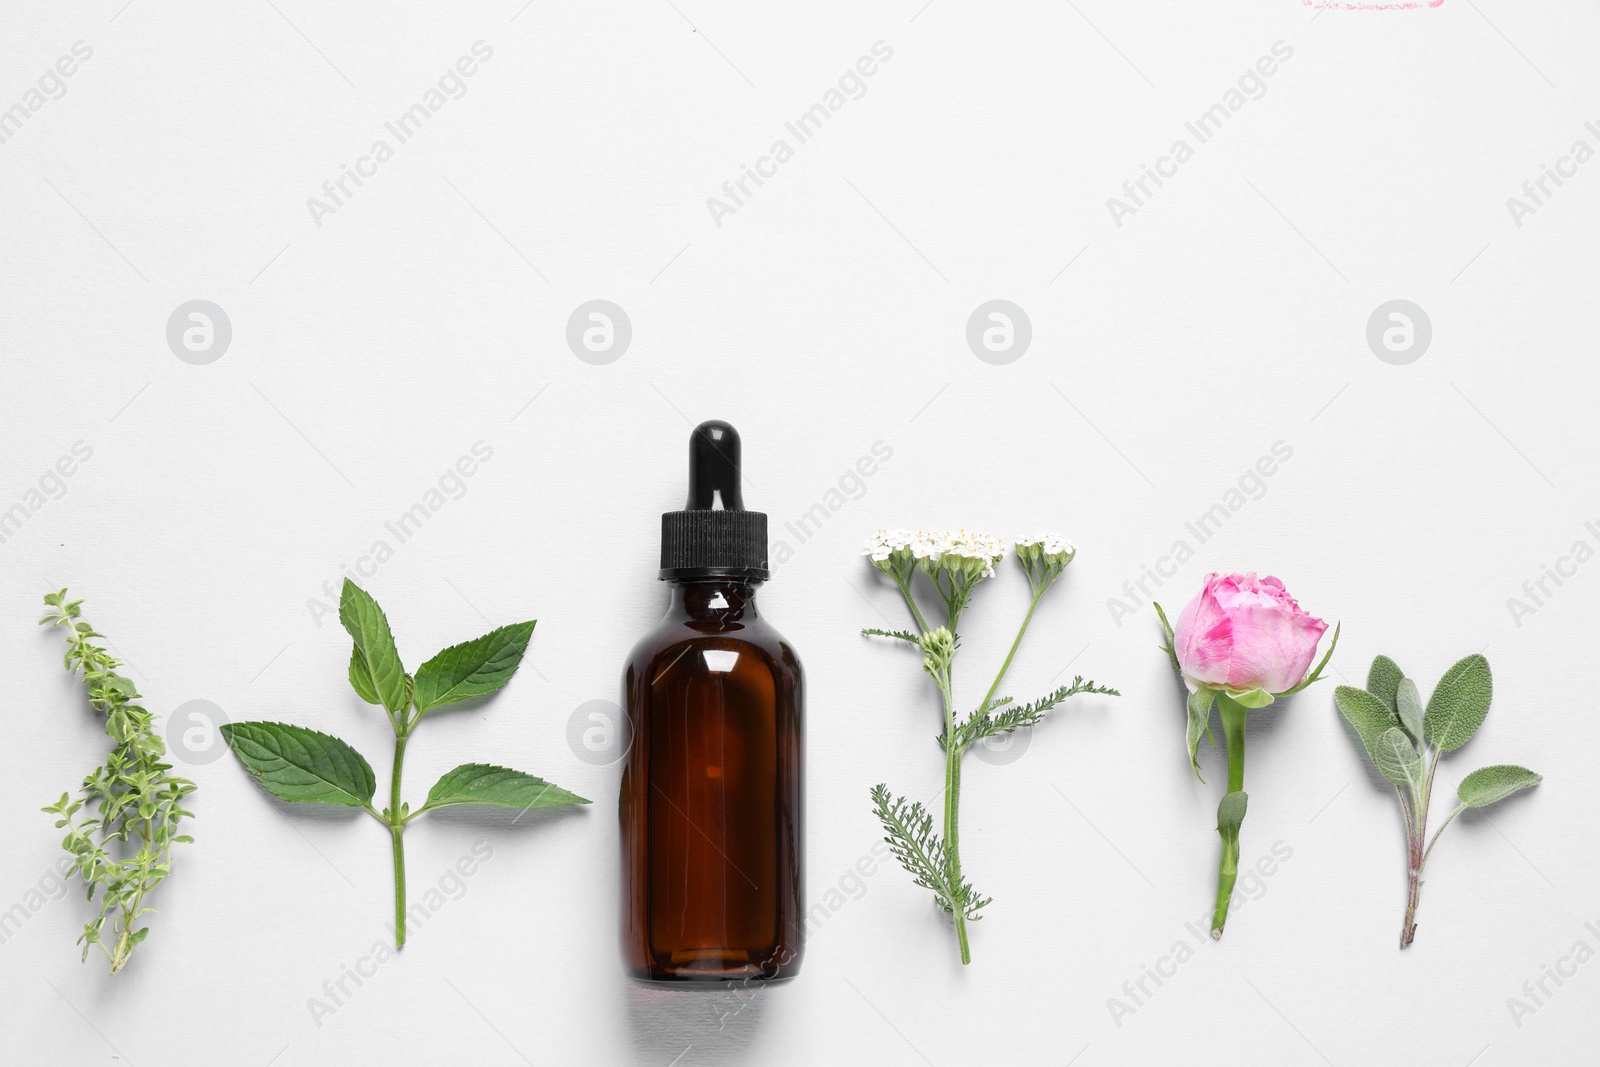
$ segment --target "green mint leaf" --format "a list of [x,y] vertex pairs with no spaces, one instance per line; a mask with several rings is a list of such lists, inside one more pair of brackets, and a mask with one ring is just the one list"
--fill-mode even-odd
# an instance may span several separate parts
[[590,801],[533,775],[502,767],[483,764],[463,764],[446,773],[431,789],[424,807],[429,809],[464,804],[524,809],[574,804],[586,804]]
[[369,704],[378,705],[382,703],[370,670],[358,647],[353,647],[348,670],[348,675],[351,686],[360,697]]
[[376,789],[373,770],[363,756],[342,740],[307,728],[274,722],[243,722],[223,725],[220,732],[247,771],[272,795],[290,802],[315,802],[356,807],[368,807]]
[[1215,698],[1214,691],[1202,688],[1190,694],[1187,703],[1188,718],[1186,736],[1186,741],[1192,769],[1197,779],[1203,781],[1198,767],[1197,756],[1198,745],[1201,737],[1205,736],[1215,749],[1215,739],[1212,735],[1209,726],[1211,711]]
[[1398,714],[1396,693],[1398,686],[1404,675],[1394,661],[1387,656],[1379,655],[1374,660],[1369,671],[1366,689],[1383,703],[1391,713]]
[[423,713],[441,706],[494,692],[506,684],[516,672],[530,640],[536,622],[530,621],[499,628],[476,639],[444,649],[420,667],[415,678],[415,697],[418,710]]
[[1458,787],[1458,796],[1463,806],[1472,808],[1488,806],[1525,789],[1533,787],[1542,781],[1542,776],[1522,767],[1513,765],[1493,765],[1476,770],[1464,778]]
[[384,707],[393,712],[405,711],[409,704],[406,675],[385,615],[374,599],[357,585],[346,579],[343,586],[339,613],[340,621],[352,638],[370,673],[374,689]]
[[1335,691],[1335,700],[1340,711],[1356,730],[1373,763],[1378,763],[1377,745],[1379,738],[1389,729],[1398,725],[1398,717],[1379,697],[1368,691],[1348,686],[1338,686]]
[[1399,727],[1389,727],[1378,737],[1373,755],[1377,768],[1386,779],[1398,786],[1406,788],[1412,797],[1417,797],[1422,786],[1423,766],[1421,758],[1415,746]]
[[1418,689],[1414,681],[1404,677],[1396,690],[1395,697],[1396,712],[1401,725],[1410,736],[1413,742],[1420,744],[1424,738],[1424,710]]
[[1483,723],[1489,709],[1492,697],[1492,678],[1488,662],[1481,654],[1474,654],[1463,659],[1450,668],[1441,679],[1428,701],[1424,716],[1424,729],[1429,741],[1446,751],[1457,749],[1471,738]]

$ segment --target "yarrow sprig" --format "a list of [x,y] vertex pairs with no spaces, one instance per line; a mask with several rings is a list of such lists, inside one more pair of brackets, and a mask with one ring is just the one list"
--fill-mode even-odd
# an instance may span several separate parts
[[[934,892],[937,903],[953,918],[963,965],[971,962],[967,926],[991,900],[975,891],[962,872],[959,851],[959,801],[962,756],[971,746],[987,738],[1038,725],[1049,710],[1078,693],[1120,694],[1079,677],[1038,701],[1016,706],[1010,697],[996,697],[1043,595],[1059,579],[1076,554],[1075,546],[1052,533],[1015,541],[1016,559],[1030,582],[1031,601],[1011,647],[978,708],[957,722],[952,666],[959,647],[959,620],[978,585],[993,576],[1007,549],[1000,537],[960,530],[945,532],[879,529],[866,543],[864,554],[876,569],[896,584],[912,616],[918,631],[862,630],[864,635],[888,637],[913,645],[922,653],[922,666],[942,696],[943,720],[936,738],[945,755],[944,815],[940,833],[922,803],[891,795],[883,783],[872,788],[871,799],[891,850],[918,884]],[[945,608],[943,624],[930,626],[912,590],[919,572],[937,595]]]

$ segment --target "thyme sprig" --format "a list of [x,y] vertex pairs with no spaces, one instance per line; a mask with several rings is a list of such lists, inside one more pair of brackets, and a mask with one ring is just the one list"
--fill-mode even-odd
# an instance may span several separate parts
[[110,974],[119,973],[151,929],[139,921],[156,910],[146,905],[146,897],[169,875],[172,846],[193,841],[191,836],[176,833],[180,821],[194,816],[182,803],[197,787],[192,781],[169,774],[164,742],[155,730],[153,715],[136,702],[141,698],[134,683],[115,669],[123,664],[91,639],[105,637],[82,618],[81,600],[68,601],[66,588],[43,597],[50,610],[39,622],[67,629],[67,649],[62,660],[71,675],[82,673],[91,706],[105,716],[105,731],[115,744],[104,763],[84,778],[78,800],[67,794],[41,811],[58,816],[55,826],[67,830],[62,847],[75,858],[72,873],[85,884],[90,902],[99,894],[99,914],[86,924],[78,940],[86,960],[91,947],[99,947],[110,962]]

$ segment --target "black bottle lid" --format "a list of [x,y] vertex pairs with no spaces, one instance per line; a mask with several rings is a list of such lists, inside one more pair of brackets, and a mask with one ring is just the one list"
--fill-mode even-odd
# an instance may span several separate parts
[[661,568],[658,576],[662,581],[725,576],[765,582],[769,577],[767,550],[767,515],[744,509],[741,487],[741,444],[738,432],[727,422],[711,419],[694,428],[689,441],[689,486],[686,510],[662,514]]

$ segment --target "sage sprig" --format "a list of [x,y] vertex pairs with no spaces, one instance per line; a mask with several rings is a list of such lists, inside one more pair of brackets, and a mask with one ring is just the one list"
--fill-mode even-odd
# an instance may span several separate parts
[[[862,634],[891,638],[919,649],[923,667],[940,693],[943,715],[941,732],[935,737],[944,752],[943,820],[938,831],[925,805],[892,795],[881,782],[871,790],[871,800],[890,849],[918,885],[933,892],[936,902],[953,919],[962,963],[971,963],[967,926],[992,899],[977,893],[962,871],[959,849],[959,815],[962,755],[977,742],[1041,723],[1048,710],[1079,693],[1121,694],[1080,677],[1032,703],[1018,705],[1009,697],[996,697],[1041,599],[1074,558],[1077,549],[1054,534],[1015,542],[1016,559],[1030,582],[1031,600],[1011,647],[981,702],[971,714],[957,720],[953,673],[961,616],[979,582],[993,575],[1006,550],[998,538],[959,531],[931,534],[881,530],[868,542],[865,553],[878,571],[890,578],[901,594],[917,628],[916,632],[867,629]],[[911,590],[919,572],[944,607],[944,624],[930,627]]]
[[156,910],[146,905],[146,897],[169,875],[172,846],[194,840],[176,831],[181,820],[194,817],[182,801],[197,788],[190,780],[169,774],[171,765],[163,761],[166,750],[150,712],[140,705],[136,684],[115,670],[123,664],[90,639],[103,636],[82,618],[82,600],[67,601],[65,588],[43,597],[50,610],[39,622],[68,630],[64,665],[74,676],[81,671],[91,705],[105,716],[105,731],[115,744],[104,763],[84,778],[78,800],[65,793],[43,812],[58,816],[55,826],[67,830],[62,847],[75,858],[72,873],[85,884],[90,902],[99,891],[99,914],[87,924],[79,938],[85,961],[92,945],[100,948],[108,958],[113,976],[122,970],[151,929],[138,922]]
[[222,732],[235,756],[264,789],[281,800],[361,808],[381,823],[391,836],[394,868],[396,948],[406,941],[406,891],[403,838],[405,826],[428,811],[461,804],[524,809],[590,802],[533,775],[490,764],[464,764],[446,773],[432,788],[422,806],[413,811],[401,797],[402,771],[408,740],[424,717],[442,707],[499,690],[515,675],[531,638],[535,621],[504,626],[474,640],[442,650],[411,675],[404,669],[387,618],[372,596],[346,579],[341,595],[340,619],[354,643],[348,673],[351,686],[364,702],[382,707],[395,735],[389,804],[380,811],[373,806],[377,783],[372,767],[360,753],[340,739],[308,728],[276,722],[244,722],[222,726]]
[[1460,748],[1479,730],[1489,710],[1493,691],[1492,674],[1485,656],[1474,654],[1459,661],[1444,674],[1424,707],[1417,685],[1390,658],[1380,655],[1372,663],[1365,690],[1343,685],[1334,691],[1338,708],[1355,729],[1375,767],[1395,788],[1403,812],[1407,843],[1407,901],[1400,939],[1402,950],[1413,942],[1416,930],[1415,916],[1427,860],[1442,833],[1463,810],[1487,806],[1538,784],[1543,777],[1518,765],[1490,765],[1469,773],[1457,787],[1458,805],[1448,814],[1429,840],[1426,834],[1434,776],[1442,754]]

